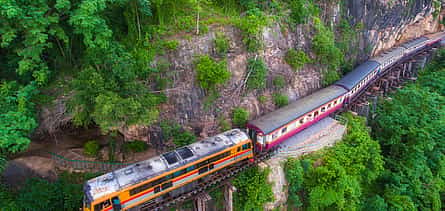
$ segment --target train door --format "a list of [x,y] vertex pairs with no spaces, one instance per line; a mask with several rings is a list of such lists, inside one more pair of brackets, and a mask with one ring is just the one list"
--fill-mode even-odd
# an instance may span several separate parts
[[[261,147],[257,145],[258,141],[257,133],[256,131],[252,129],[248,129],[248,134],[253,143],[254,147],[254,151],[257,152],[261,151]],[[262,145],[261,141],[259,144],[262,146]]]

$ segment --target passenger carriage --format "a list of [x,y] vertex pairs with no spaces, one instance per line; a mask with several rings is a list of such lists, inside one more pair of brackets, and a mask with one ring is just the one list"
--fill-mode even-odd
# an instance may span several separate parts
[[257,151],[270,150],[289,137],[308,127],[326,116],[342,107],[345,98],[344,94],[348,91],[341,87],[333,85],[315,92],[308,96],[302,98],[284,107],[269,113],[255,120],[249,122],[247,125],[249,135],[255,145]]

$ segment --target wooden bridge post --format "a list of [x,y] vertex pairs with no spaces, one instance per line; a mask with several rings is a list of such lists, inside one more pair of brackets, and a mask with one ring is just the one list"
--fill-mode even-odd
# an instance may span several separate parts
[[210,195],[206,192],[205,192],[196,196],[194,205],[195,207],[195,209],[193,210],[200,211],[206,211],[211,209],[208,209],[208,202],[212,199]]
[[232,184],[228,183],[223,187],[224,189],[224,193],[225,207],[225,211],[233,211],[233,192],[237,190],[236,189]]

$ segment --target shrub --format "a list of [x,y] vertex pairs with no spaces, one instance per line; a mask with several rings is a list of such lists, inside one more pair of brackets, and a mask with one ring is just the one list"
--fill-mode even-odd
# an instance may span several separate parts
[[173,50],[172,51],[177,49],[179,45],[179,41],[175,40],[170,40],[168,41],[164,41],[163,43],[163,47],[169,50]]
[[335,46],[334,39],[334,35],[332,31],[324,26],[320,19],[316,18],[314,22],[317,33],[314,37],[312,41],[312,48],[316,55],[320,63],[327,65],[332,69],[337,69],[343,61],[343,55],[340,49]]
[[275,88],[280,89],[285,87],[286,83],[285,78],[284,80],[284,76],[280,75],[276,76],[273,80],[273,84]]
[[263,210],[263,205],[267,202],[273,201],[274,197],[272,190],[272,185],[268,183],[267,179],[270,172],[270,168],[261,169],[258,167],[252,167],[254,168],[249,168],[243,171],[232,180],[233,185],[238,189],[234,194],[233,198],[233,202],[234,210],[244,210],[248,211],[255,210]]
[[219,63],[215,61],[208,56],[206,55],[207,56],[202,56],[197,59],[196,63],[197,75],[197,79],[201,87],[207,90],[212,90],[214,89],[216,85],[225,83],[230,77],[231,73],[227,70],[226,65],[225,61]]
[[263,95],[261,96],[259,96],[258,99],[259,103],[263,104],[267,101],[267,97]]
[[290,0],[289,2],[289,6],[291,10],[290,18],[291,18],[292,23],[297,24],[302,24],[307,23],[307,22],[309,18],[314,16],[318,16],[319,10],[318,12],[318,7],[311,1],[313,0]]
[[263,60],[259,59],[249,59],[248,62],[248,68],[247,68],[250,73],[247,83],[248,90],[249,89],[262,89],[266,87],[266,82],[267,72],[268,70]]
[[285,95],[284,95],[277,93],[278,94],[274,94],[273,97],[274,104],[279,107],[284,107],[284,106],[288,105],[289,101],[287,96]]
[[242,108],[236,108],[233,110],[232,117],[232,123],[237,127],[245,127],[245,126],[247,122],[249,117],[249,112]]
[[95,140],[90,140],[84,144],[84,154],[94,157],[98,155],[99,149],[100,148],[99,143]]
[[178,147],[180,147],[188,145],[196,141],[196,136],[190,132],[188,131],[184,131],[186,132],[179,133],[174,135],[173,143]]
[[122,147],[125,152],[142,152],[148,149],[148,144],[146,142],[138,140],[134,140],[134,141],[125,142]]
[[299,69],[305,65],[307,63],[311,62],[311,60],[304,52],[304,51],[299,50],[297,51],[293,49],[291,49],[286,53],[285,58],[285,60],[292,68],[295,71]]
[[160,127],[162,131],[163,138],[166,140],[167,140],[171,138],[176,134],[180,133],[181,129],[181,127],[179,124],[170,122],[165,120],[160,122]]
[[196,141],[196,136],[188,131],[184,131],[179,124],[170,122],[168,121],[161,121],[160,125],[163,135],[164,140],[168,140],[173,137],[173,143],[178,147],[188,145]]
[[220,118],[219,121],[219,126],[221,129],[221,131],[226,131],[231,129],[231,127],[230,122],[223,118]]
[[262,47],[258,37],[262,31],[263,27],[267,25],[267,19],[263,12],[260,9],[256,8],[252,8],[246,12],[246,16],[241,19],[238,24],[238,26],[242,31],[243,37],[243,41],[246,46],[248,51],[250,52],[254,52],[258,51]]
[[217,53],[221,55],[223,55],[227,53],[229,49],[229,41],[227,37],[222,33],[216,33],[216,36],[214,42],[215,48]]
[[322,82],[323,86],[327,86],[332,84],[336,81],[340,79],[340,77],[339,73],[335,70],[325,70],[327,71],[323,71],[323,80]]

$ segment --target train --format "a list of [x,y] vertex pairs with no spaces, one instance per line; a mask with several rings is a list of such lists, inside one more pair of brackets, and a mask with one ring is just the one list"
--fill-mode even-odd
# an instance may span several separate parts
[[258,118],[247,123],[245,131],[238,129],[233,129],[177,149],[102,175],[85,182],[84,187],[83,211],[114,211],[127,210],[148,202],[155,201],[165,196],[178,195],[192,190],[197,183],[207,176],[230,166],[237,165],[253,160],[256,155],[267,153],[275,149],[285,140],[315,123],[321,119],[345,107],[364,91],[367,85],[378,79],[382,75],[391,67],[420,52],[426,48],[445,44],[445,32],[440,32],[417,38],[370,59],[354,69],[332,85],[319,90],[288,105]]

